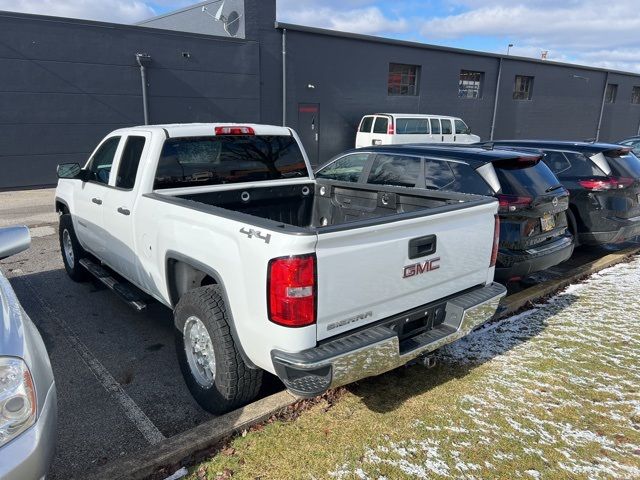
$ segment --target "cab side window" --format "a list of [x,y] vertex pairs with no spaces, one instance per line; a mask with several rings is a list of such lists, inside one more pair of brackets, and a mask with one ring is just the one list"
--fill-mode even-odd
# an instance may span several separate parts
[[451,120],[447,120],[443,119],[441,120],[442,128],[442,134],[446,135],[451,134],[452,134],[452,125]]
[[358,182],[361,174],[369,158],[369,154],[352,154],[339,158],[316,173],[316,178],[322,178],[341,181],[354,182]]
[[121,137],[117,136],[118,137],[111,137],[102,144],[93,156],[88,169],[92,174],[92,181],[104,184],[108,184],[112,165],[114,161],[115,154],[117,150]]
[[120,162],[116,182],[116,187],[127,189],[133,189],[135,182],[142,153],[146,142],[146,138],[141,136],[129,136],[126,141]]

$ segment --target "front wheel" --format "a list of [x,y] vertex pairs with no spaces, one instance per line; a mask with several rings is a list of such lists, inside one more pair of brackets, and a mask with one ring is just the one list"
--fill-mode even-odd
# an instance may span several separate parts
[[226,304],[217,285],[212,285],[193,290],[184,294],[177,305],[174,313],[176,350],[181,370],[188,388],[198,403],[206,410],[215,414],[221,414],[244,405],[255,398],[261,386],[262,380],[262,370],[249,368],[242,358],[232,336],[228,321]]
[[85,268],[78,262],[87,255],[85,250],[81,247],[77,239],[73,226],[72,218],[70,214],[64,214],[60,216],[59,227],[59,235],[60,245],[64,266],[67,273],[73,281],[80,282],[87,280],[89,276]]

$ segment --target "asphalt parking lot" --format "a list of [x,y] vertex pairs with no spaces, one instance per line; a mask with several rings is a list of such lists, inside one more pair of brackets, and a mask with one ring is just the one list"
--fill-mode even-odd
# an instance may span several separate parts
[[[28,218],[33,237],[31,250],[0,262],[0,267],[9,278],[24,308],[41,332],[50,354],[58,389],[59,414],[57,455],[51,470],[51,479],[81,477],[83,472],[100,466],[191,428],[213,417],[195,403],[183,382],[176,359],[171,311],[157,303],[151,303],[143,313],[136,313],[117,298],[112,292],[93,283],[76,284],[66,276],[60,256],[55,215],[51,214],[49,204],[34,207],[18,204],[19,211],[7,210],[5,201],[0,207],[0,217],[6,223],[25,223],[21,219]],[[562,274],[571,268],[629,244],[603,249],[580,249],[572,260],[537,277],[533,282]],[[264,395],[283,388],[276,379],[265,382]],[[38,194],[44,199],[49,199],[51,192]],[[523,289],[523,285],[512,285],[511,290]]]
[[[0,217],[15,224],[28,217],[33,237],[30,250],[0,262],[0,266],[11,282],[25,310],[40,330],[50,355],[58,390],[59,413],[57,454],[51,470],[51,479],[81,477],[82,473],[193,427],[213,417],[197,405],[184,384],[176,359],[171,311],[158,303],[151,303],[143,313],[137,313],[118,299],[111,291],[92,283],[77,284],[68,278],[63,267],[58,244],[57,227],[41,208],[30,208],[22,211],[23,218],[0,211]],[[274,381],[267,381],[263,393],[268,394],[281,387]]]

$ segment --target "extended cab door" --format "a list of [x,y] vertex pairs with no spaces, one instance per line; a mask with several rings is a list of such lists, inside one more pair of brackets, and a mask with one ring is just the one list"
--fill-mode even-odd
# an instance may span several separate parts
[[114,166],[114,172],[111,177],[109,190],[104,199],[103,208],[105,229],[109,232],[110,238],[109,244],[105,247],[104,261],[119,273],[133,282],[137,282],[137,258],[135,244],[135,230],[133,213],[139,193],[140,169],[141,159],[145,157],[150,145],[151,134],[146,132],[136,132],[123,137],[123,146],[118,159]]
[[99,258],[103,258],[107,233],[104,228],[103,217],[104,202],[109,189],[108,184],[113,163],[117,153],[121,139],[119,135],[106,137],[95,151],[85,167],[91,174],[91,180],[80,183],[74,188],[74,206],[73,217],[76,234],[82,246]]

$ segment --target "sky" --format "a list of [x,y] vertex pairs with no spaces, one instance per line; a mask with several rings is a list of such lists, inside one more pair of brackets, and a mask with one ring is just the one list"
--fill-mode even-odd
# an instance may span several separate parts
[[[640,73],[640,0],[563,0],[413,0],[401,1],[379,0],[277,0],[277,19],[283,22],[489,52],[506,53],[508,44],[513,44],[510,54],[536,58],[540,58],[542,51],[547,51],[549,60],[569,62]],[[132,23],[197,2],[185,0],[0,0],[0,10],[72,17],[122,23]]]

